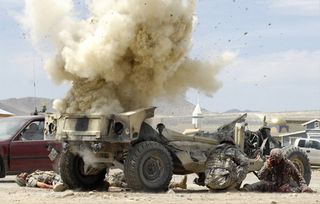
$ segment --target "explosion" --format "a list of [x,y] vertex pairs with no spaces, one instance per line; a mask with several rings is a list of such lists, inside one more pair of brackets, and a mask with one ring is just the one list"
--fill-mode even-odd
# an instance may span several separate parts
[[228,59],[223,58],[216,63],[203,62],[191,59],[187,55],[190,49],[194,22],[196,0],[90,0],[86,2],[87,9],[86,14],[77,13],[73,0],[25,0],[25,9],[24,22],[32,38],[33,44],[50,44],[52,53],[46,57],[45,67],[51,79],[58,84],[68,80],[73,85],[63,100],[56,100],[53,105],[60,113],[98,113],[102,114],[122,112],[151,105],[153,101],[159,97],[173,97],[184,94],[190,88],[198,89],[208,94],[214,93],[221,85],[214,77]]

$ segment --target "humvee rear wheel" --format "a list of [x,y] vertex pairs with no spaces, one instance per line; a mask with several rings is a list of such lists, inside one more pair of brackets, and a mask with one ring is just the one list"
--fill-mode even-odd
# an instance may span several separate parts
[[309,185],[311,178],[311,168],[307,154],[301,149],[297,147],[291,146],[289,146],[282,149],[282,150],[284,157],[288,159],[293,162],[293,163],[303,176],[307,184]]
[[159,143],[151,141],[146,141],[138,144],[134,146],[129,150],[128,155],[125,160],[124,171],[126,180],[130,188],[137,191],[154,191],[152,192],[166,191],[171,180],[173,168],[171,155],[165,147]]
[[95,175],[85,175],[84,172],[84,162],[82,158],[82,157],[69,151],[67,151],[62,154],[60,161],[60,171],[61,177],[63,181],[69,188],[74,189],[86,189],[91,190],[100,187],[104,184],[104,180],[106,172],[106,170],[103,170],[99,172]]

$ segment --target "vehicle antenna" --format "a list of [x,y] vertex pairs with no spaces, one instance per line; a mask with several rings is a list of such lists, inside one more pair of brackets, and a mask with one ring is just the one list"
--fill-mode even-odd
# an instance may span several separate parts
[[33,80],[34,96],[34,113],[32,114],[36,115],[38,114],[36,100],[36,86],[35,71],[35,56],[34,54],[33,61]]

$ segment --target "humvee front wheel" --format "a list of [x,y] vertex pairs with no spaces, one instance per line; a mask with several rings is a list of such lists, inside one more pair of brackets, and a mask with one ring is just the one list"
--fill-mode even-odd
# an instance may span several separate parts
[[159,143],[151,141],[144,141],[134,146],[129,150],[128,155],[125,160],[124,171],[126,180],[129,187],[134,190],[139,191],[154,191],[152,192],[166,191],[171,180],[173,168],[171,155],[165,147]]
[[60,172],[61,178],[66,185],[71,189],[86,189],[90,190],[94,189],[103,185],[106,172],[106,170],[102,170],[95,175],[85,175],[84,172],[84,162],[81,156],[78,155],[69,151],[63,152],[60,161]]
[[291,146],[289,146],[282,149],[282,150],[284,157],[288,159],[293,162],[293,163],[300,172],[304,178],[307,184],[308,185],[309,185],[311,178],[311,168],[307,154],[301,149],[297,147]]

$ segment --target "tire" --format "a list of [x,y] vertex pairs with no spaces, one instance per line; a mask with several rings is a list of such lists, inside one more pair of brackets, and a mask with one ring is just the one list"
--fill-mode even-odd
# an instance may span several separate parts
[[168,190],[169,184],[172,178],[173,167],[172,160],[171,156],[169,152],[164,146],[159,143],[152,141],[145,141],[135,145],[130,149],[126,158],[124,168],[125,178],[129,188],[136,191],[144,191],[159,192]]
[[303,176],[307,184],[308,185],[309,185],[311,178],[311,168],[307,154],[301,149],[297,147],[291,146],[289,146],[282,149],[282,150],[284,157],[288,159],[293,162],[293,163],[297,168]]
[[60,161],[60,172],[61,178],[66,185],[71,189],[77,189],[92,190],[100,187],[103,186],[106,172],[106,170],[103,170],[96,175],[84,175],[82,171],[84,163],[83,159],[80,156],[69,151],[63,152]]
[[5,169],[5,165],[3,160],[1,156],[0,157],[0,178],[4,178],[6,176]]

